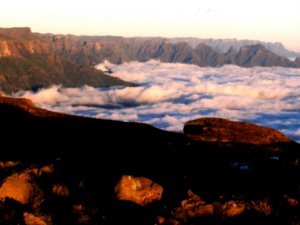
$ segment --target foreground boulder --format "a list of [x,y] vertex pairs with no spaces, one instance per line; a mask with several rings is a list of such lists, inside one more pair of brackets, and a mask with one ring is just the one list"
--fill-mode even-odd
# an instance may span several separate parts
[[130,201],[142,206],[144,206],[155,201],[157,201],[161,199],[163,191],[163,187],[147,178],[141,177],[123,176],[115,188],[115,194],[116,192],[117,199],[121,200]]
[[14,174],[11,176],[6,178],[1,187],[0,188],[0,199],[9,198],[13,199],[18,202],[25,205],[29,203],[32,198],[34,194],[34,189],[31,183],[30,182],[30,176],[27,174],[23,173],[21,174]]
[[243,143],[259,145],[266,145],[276,143],[288,143],[293,141],[280,132],[274,129],[257,125],[251,123],[231,121],[226,119],[218,118],[201,118],[199,119],[193,120],[186,123],[184,127],[184,134],[196,141],[215,142],[222,142]]

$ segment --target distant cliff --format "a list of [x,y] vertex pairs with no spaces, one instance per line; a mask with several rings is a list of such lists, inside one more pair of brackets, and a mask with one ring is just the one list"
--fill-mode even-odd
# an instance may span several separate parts
[[279,56],[268,50],[263,44],[245,45],[238,49],[231,47],[225,52],[220,51],[209,46],[204,43],[200,43],[194,47],[188,42],[174,42],[174,39],[160,38],[138,38],[108,37],[70,36],[54,36],[54,45],[60,54],[84,65],[89,64],[95,65],[106,60],[116,64],[133,61],[146,61],[152,59],[156,59],[163,62],[176,63],[181,63],[194,64],[200,66],[210,66],[214,67],[229,64],[237,65],[242,67],[263,66],[300,67],[299,61],[291,61],[285,57]]
[[234,50],[239,51],[241,47],[249,45],[255,45],[259,44],[263,45],[266,49],[280,56],[282,56],[288,58],[293,58],[300,57],[300,53],[299,52],[295,52],[287,49],[285,47],[282,43],[278,42],[264,42],[256,40],[248,40],[226,39],[212,39],[190,38],[173,38],[170,40],[174,43],[183,42],[189,43],[188,44],[194,48],[198,45],[201,44],[205,44],[220,52],[225,53],[231,48],[236,49]]
[[94,66],[106,60],[116,64],[133,61],[146,61],[151,59],[155,59],[165,62],[174,62],[216,67],[228,64],[232,64],[244,67],[261,66],[271,66],[292,67],[299,68],[300,64],[299,59],[291,61],[268,50],[263,44],[241,46],[238,50],[234,45],[224,52],[226,48],[212,47],[208,46],[209,42],[200,42],[182,39],[150,38],[129,38],[105,36],[84,36],[64,35],[44,34],[32,33],[30,28],[0,28],[0,87],[2,91],[10,92],[22,89],[34,89],[55,84],[62,84],[69,87],[88,85],[96,87],[100,86],[121,85],[131,85],[121,80],[104,74],[100,71],[95,70]]
[[[100,86],[121,85],[130,85],[130,84],[119,79],[106,75],[102,72],[97,70],[92,66],[88,64],[81,64],[73,58],[73,60],[61,52],[61,49],[57,49],[51,36],[31,33],[30,28],[12,28],[10,29],[0,29],[0,90],[7,92],[16,91],[22,89],[34,89],[49,86],[55,84],[63,84],[64,86],[71,87],[86,85],[98,87]],[[80,57],[80,49],[77,56]],[[84,48],[83,43],[81,48]]]

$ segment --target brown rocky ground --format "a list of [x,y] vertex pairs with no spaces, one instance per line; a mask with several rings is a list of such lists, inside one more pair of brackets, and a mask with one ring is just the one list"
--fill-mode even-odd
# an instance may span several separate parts
[[[32,225],[47,224],[164,224],[181,225],[196,224],[300,224],[300,210],[299,206],[300,194],[299,145],[276,131],[252,125],[214,119],[213,129],[209,128],[209,136],[205,133],[207,139],[194,138],[196,132],[203,131],[202,124],[210,124],[211,118],[193,124],[193,130],[185,129],[186,134],[179,134],[160,130],[144,124],[92,119],[56,113],[37,108],[29,100],[0,97],[1,150],[0,175],[0,224],[28,224]],[[243,127],[247,128],[246,136],[233,140],[226,138],[214,140],[215,136],[223,135],[222,128],[226,134],[243,131]],[[261,138],[273,136],[266,142],[248,142],[250,132],[257,133],[261,132]]]

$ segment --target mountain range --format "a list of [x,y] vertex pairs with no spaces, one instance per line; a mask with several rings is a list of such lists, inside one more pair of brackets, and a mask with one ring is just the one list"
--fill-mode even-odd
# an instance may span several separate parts
[[191,38],[171,38],[172,42],[175,43],[182,42],[186,42],[194,48],[198,45],[203,43],[207,45],[220,52],[226,53],[232,46],[237,52],[243,46],[250,45],[254,45],[259,44],[263,45],[266,49],[280,56],[282,56],[288,58],[293,58],[300,57],[300,53],[286,49],[284,45],[282,43],[278,42],[264,42],[257,40],[248,40],[226,39],[211,39]]
[[48,86],[55,84],[61,84],[68,87],[72,87],[86,85],[97,87],[101,86],[122,85],[133,85],[117,78],[109,76],[100,71],[95,69],[94,66],[106,60],[112,63],[119,64],[132,61],[146,61],[151,59],[155,59],[165,62],[194,64],[200,66],[205,66],[218,67],[227,64],[237,65],[243,67],[263,66],[267,67],[272,66],[289,67],[300,68],[300,56],[293,61],[285,57],[277,55],[273,52],[285,52],[280,55],[297,56],[297,54],[286,50],[281,44],[259,43],[249,41],[245,41],[201,39],[172,39],[156,37],[142,38],[141,37],[129,38],[109,36],[83,36],[46,34],[32,33],[30,28],[0,28],[0,86],[2,91],[9,92],[13,92],[22,89],[35,89]]

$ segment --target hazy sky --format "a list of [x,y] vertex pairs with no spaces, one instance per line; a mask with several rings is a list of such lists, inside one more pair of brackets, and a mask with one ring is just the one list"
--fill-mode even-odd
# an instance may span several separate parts
[[8,0],[1,3],[0,12],[0,27],[30,26],[34,32],[68,33],[77,34],[100,35],[141,36],[191,37],[212,38],[223,38],[256,39],[273,42],[278,41],[283,42],[287,47],[300,50],[300,0],[224,0],[154,0],[48,0]]

